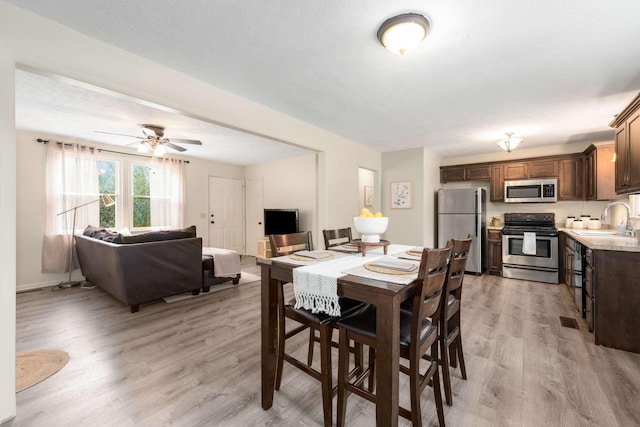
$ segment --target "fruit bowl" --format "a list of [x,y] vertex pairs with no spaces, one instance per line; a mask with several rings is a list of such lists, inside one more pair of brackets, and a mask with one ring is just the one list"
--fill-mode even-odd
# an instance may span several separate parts
[[380,240],[380,234],[382,234],[386,231],[388,224],[388,217],[353,217],[354,225],[356,229],[361,235],[361,241],[369,243],[378,243]]

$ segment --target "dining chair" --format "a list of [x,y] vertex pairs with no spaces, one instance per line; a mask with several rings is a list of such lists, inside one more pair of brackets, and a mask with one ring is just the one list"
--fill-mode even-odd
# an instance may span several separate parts
[[[295,308],[295,298],[285,303],[283,286],[287,283],[280,281],[278,288],[278,345],[275,390],[280,390],[284,360],[321,382],[324,425],[331,426],[332,420],[332,399],[338,390],[332,385],[332,364],[331,360],[332,334],[339,316],[333,316],[322,313],[316,313],[300,308]],[[290,234],[270,235],[269,239],[272,253],[281,256],[291,254],[298,250],[313,250],[311,231]],[[310,331],[308,348],[307,365],[285,351],[285,341],[307,329]],[[348,315],[364,307],[365,303],[345,298],[340,298],[339,302],[342,315]],[[356,367],[351,375],[355,375],[362,370],[362,346],[354,346],[351,351],[355,353]],[[312,364],[314,342],[320,342],[320,370],[314,369]],[[285,317],[301,324],[287,332],[285,328]]]
[[462,378],[466,381],[467,377],[462,346],[461,327],[461,306],[462,288],[466,263],[472,241],[469,234],[466,239],[452,239],[452,250],[445,287],[446,291],[442,294],[442,314],[440,320],[440,327],[439,336],[441,357],[440,357],[446,401],[447,405],[452,405],[452,394],[449,364],[455,369],[459,361]]
[[[411,410],[399,407],[399,415],[412,421],[413,426],[422,426],[420,396],[426,385],[430,384],[433,388],[437,414],[440,426],[445,426],[440,385],[438,363],[438,323],[440,319],[443,287],[446,281],[448,259],[451,253],[451,245],[441,249],[424,249],[421,260],[414,294],[412,311],[400,310],[400,357],[409,361],[409,367],[401,363],[400,371],[409,376],[410,382]],[[373,376],[375,372],[376,330],[376,308],[372,305],[365,309],[338,321],[339,335],[339,346],[337,417],[337,426],[344,426],[347,398],[350,393],[353,393],[376,404],[377,398],[372,388],[364,389],[363,384],[367,376]],[[351,383],[348,373],[348,347],[350,340],[366,345],[371,349],[369,365]],[[421,359],[429,362],[426,371],[421,374],[420,367]]]
[[327,249],[333,246],[340,245],[352,241],[352,231],[350,227],[345,228],[327,230],[323,230],[323,234],[325,246]]

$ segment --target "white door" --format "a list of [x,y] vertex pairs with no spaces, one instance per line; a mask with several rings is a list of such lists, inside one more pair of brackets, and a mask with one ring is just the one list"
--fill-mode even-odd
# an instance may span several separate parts
[[231,178],[209,177],[209,246],[234,250],[243,255],[244,229],[244,216],[243,189],[242,180]]
[[264,231],[263,218],[264,214],[263,207],[263,179],[251,179],[246,181],[246,245],[246,254],[256,256],[257,254],[257,244],[258,240],[264,238]]

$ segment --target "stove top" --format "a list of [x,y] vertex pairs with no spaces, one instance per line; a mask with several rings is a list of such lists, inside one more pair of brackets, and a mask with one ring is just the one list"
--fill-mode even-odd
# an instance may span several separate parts
[[505,227],[514,227],[536,229],[556,229],[555,222],[555,213],[505,213],[504,217],[505,219]]

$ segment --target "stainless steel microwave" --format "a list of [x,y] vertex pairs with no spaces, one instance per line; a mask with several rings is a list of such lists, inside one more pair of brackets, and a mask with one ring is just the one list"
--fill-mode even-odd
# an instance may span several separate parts
[[504,186],[504,202],[509,203],[524,203],[547,202],[557,202],[557,178],[551,178],[549,179],[537,179],[527,180],[505,181]]

